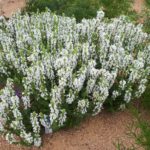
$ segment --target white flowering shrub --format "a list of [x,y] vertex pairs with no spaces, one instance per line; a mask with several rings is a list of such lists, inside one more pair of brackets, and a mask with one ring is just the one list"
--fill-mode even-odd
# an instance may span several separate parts
[[103,11],[98,12],[97,17],[89,20],[83,19],[81,23],[76,23],[76,19],[72,18],[57,16],[49,11],[39,14],[26,15],[22,16],[19,13],[13,16],[10,20],[6,21],[2,16],[0,19],[0,77],[5,84],[0,91],[0,131],[5,135],[7,140],[11,143],[41,146],[41,135],[45,127],[47,133],[50,133],[58,129],[72,124],[89,114],[97,115],[103,107],[104,102],[111,101],[122,106],[126,103],[129,103],[132,99],[140,97],[145,90],[150,72],[150,54],[149,35],[142,32],[141,25],[136,26],[127,21],[125,17],[122,17],[111,20],[105,20]]

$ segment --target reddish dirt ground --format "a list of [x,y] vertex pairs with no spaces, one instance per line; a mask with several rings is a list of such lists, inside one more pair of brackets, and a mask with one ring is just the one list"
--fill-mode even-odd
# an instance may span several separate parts
[[13,14],[12,13],[16,12],[17,10],[25,6],[25,1],[27,0],[0,0],[0,15],[5,15],[3,16],[9,17]]
[[133,8],[137,13],[141,13],[144,7],[144,0],[134,0],[134,3]]
[[[116,149],[113,144],[113,142],[117,142],[118,139],[122,140],[125,145],[130,146],[130,145],[135,142],[128,138],[126,134],[126,129],[128,124],[132,123],[133,121],[132,114],[127,111],[122,112],[110,113],[103,111],[103,112],[98,115],[98,116],[85,120],[80,126],[70,129],[66,130],[62,130],[53,134],[54,135],[45,135],[43,139],[43,146],[39,149],[42,150],[114,150]],[[17,11],[19,9],[17,8],[22,8],[25,4],[25,0],[0,0],[0,15],[4,15],[8,17],[10,17],[12,13]],[[25,148],[20,146],[10,145],[6,142],[4,138],[0,137],[0,150],[39,150],[35,147],[31,148]],[[133,7],[137,12],[141,12],[144,1],[142,0],[135,0],[134,6]]]

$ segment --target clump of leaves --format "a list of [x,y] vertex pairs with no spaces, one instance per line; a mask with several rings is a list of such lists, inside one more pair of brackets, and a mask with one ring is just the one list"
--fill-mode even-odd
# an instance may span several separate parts
[[144,14],[144,24],[143,22],[144,27],[144,31],[148,33],[150,33],[150,9],[145,9]]
[[28,0],[27,2],[27,6],[24,11],[31,12],[36,12],[38,8],[39,12],[45,11],[46,6],[49,9],[59,15],[65,14],[65,15],[70,17],[74,16],[77,20],[78,21],[79,21],[84,18],[88,18],[89,19],[95,17],[97,12],[100,8],[100,0],[66,0]]
[[[115,141],[114,146],[115,146],[117,150],[136,150],[140,148],[144,148],[146,150],[150,150],[150,122],[148,120],[144,119],[139,110],[131,105],[130,104],[130,108],[132,115],[133,113],[134,119],[134,121],[130,124],[127,126],[127,134],[129,138],[129,140],[132,139],[135,141],[135,145],[134,143],[131,147],[126,148],[128,147],[124,144],[124,142],[119,139],[116,143]],[[142,102],[141,105],[143,106]]]
[[82,20],[84,18],[92,18],[96,16],[97,11],[98,11],[101,7],[106,14],[106,17],[111,18],[116,17],[122,15],[127,15],[131,17],[129,18],[133,18],[135,17],[135,13],[136,12],[132,11],[132,0],[112,0],[110,3],[110,0],[27,0],[27,7],[23,10],[31,13],[32,12],[37,12],[35,11],[39,10],[39,12],[45,11],[45,7],[49,8],[49,9],[57,14],[61,15],[64,14],[67,16],[71,17],[74,16],[77,20],[78,22]]
[[[142,108],[143,109],[149,112],[150,112],[150,79],[148,79],[148,82],[147,87],[141,98],[141,104],[140,105]],[[150,29],[149,28],[149,30],[150,30]]]
[[146,6],[150,8],[150,0],[145,0]]
[[116,149],[117,150],[136,150],[136,148],[133,144],[131,147],[127,147],[123,142],[124,141],[119,140],[115,143],[114,144],[114,145]]
[[137,118],[137,122],[134,126],[133,128],[130,132],[131,137],[134,138],[137,144],[138,145],[142,147],[146,150],[149,150],[150,148],[150,122],[147,121],[142,119],[143,118]]
[[108,18],[112,18],[118,16],[122,15],[120,14],[128,15],[132,14],[134,11],[132,9],[132,4],[133,0],[112,0],[110,3],[110,0],[101,0],[101,3],[104,8],[104,10],[106,14],[106,15]]

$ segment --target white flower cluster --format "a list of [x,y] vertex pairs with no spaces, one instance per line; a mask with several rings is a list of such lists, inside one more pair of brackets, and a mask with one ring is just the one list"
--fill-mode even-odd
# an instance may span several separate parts
[[84,100],[83,98],[83,100],[79,100],[78,103],[78,111],[82,113],[80,114],[85,114],[87,111],[88,106],[89,108],[89,104],[88,100]]
[[[26,128],[23,122],[23,117],[21,113],[21,99],[16,95],[14,90],[13,89],[13,83],[11,79],[8,79],[6,84],[5,88],[1,90],[0,100],[1,100],[0,104],[0,108],[1,112],[0,115],[1,125],[3,130],[1,130],[5,135],[6,133],[6,140],[7,140],[11,143],[17,143],[17,137],[18,135],[21,139],[23,141],[28,144],[32,144],[33,140],[32,133],[28,132],[27,134],[26,129]],[[12,133],[7,131],[9,128],[12,132]]]
[[34,136],[34,145],[38,147],[41,145],[40,129],[40,125],[38,119],[38,114],[36,112],[32,112],[34,113],[31,113],[31,117],[30,117],[33,130]]
[[[142,95],[146,88],[150,74],[150,46],[149,42],[150,36],[142,31],[141,25],[136,26],[131,23],[123,16],[109,21],[104,19],[104,13],[100,11],[95,19],[84,19],[79,23],[73,18],[57,16],[48,11],[40,14],[24,15],[17,14],[7,21],[3,18],[0,21],[0,77],[7,80],[7,84],[0,92],[0,130],[6,134],[6,138],[11,142],[15,141],[15,135],[20,136],[26,143],[41,146],[41,141],[40,134],[42,129],[41,126],[45,127],[50,132],[65,125],[70,113],[84,115],[90,111],[94,115],[100,112],[105,101],[109,99],[114,101],[120,98],[123,100],[122,103],[126,103],[130,102],[132,98],[138,97]],[[14,87],[17,83],[21,89],[21,96],[17,96]],[[27,131],[26,119],[30,120],[30,129]],[[13,129],[14,132],[10,132],[9,129]]]

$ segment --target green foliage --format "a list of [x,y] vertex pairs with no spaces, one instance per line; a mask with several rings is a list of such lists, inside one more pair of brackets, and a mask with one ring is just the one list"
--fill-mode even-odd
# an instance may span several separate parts
[[60,15],[64,14],[67,16],[71,16],[69,17],[76,16],[74,17],[78,20],[76,21],[81,21],[82,18],[92,18],[96,16],[96,12],[101,8],[103,8],[104,12],[106,13],[106,17],[110,18],[118,16],[122,14],[127,15],[128,15],[132,18],[136,17],[135,16],[135,12],[131,11],[132,4],[132,0],[112,0],[110,3],[110,0],[28,0],[27,2],[27,6],[24,11],[30,12],[36,12],[38,8],[39,12],[45,11],[45,7],[49,8],[51,11],[55,12]]
[[150,0],[145,0],[146,4],[146,6],[150,8]]
[[96,16],[97,10],[99,10],[100,6],[100,4],[99,0],[82,0],[84,1],[78,0],[30,0],[28,1],[27,2],[27,6],[25,10],[25,11],[30,12],[36,12],[37,10],[37,9],[41,12],[45,11],[45,9],[46,7],[50,9],[51,11],[55,12],[60,15],[65,14],[67,16],[71,16],[69,17],[75,16],[78,22],[79,21],[83,18],[91,18]]
[[[136,150],[140,148],[144,148],[146,150],[150,150],[150,121],[143,119],[143,117],[138,109],[136,108],[132,105],[130,105],[130,109],[132,114],[133,114],[134,118],[135,121],[127,126],[127,134],[129,138],[130,139],[128,140],[133,139],[135,142],[136,143],[129,148],[127,148],[123,142],[124,141],[118,140],[118,141],[114,143],[114,147],[115,146],[117,150]],[[142,100],[146,101],[145,100],[147,101],[143,103],[145,104],[143,105],[148,104],[147,109],[148,107],[150,108],[149,102],[147,100],[148,97],[147,97],[149,93],[147,91],[143,97],[144,98],[146,98]]]
[[146,6],[144,10],[143,9],[143,13],[141,17],[142,18],[144,19],[143,23],[144,31],[148,33],[150,33],[150,0],[145,0],[145,6]]
[[104,7],[104,11],[105,11],[107,17],[110,18],[111,18],[121,15],[121,14],[128,15],[132,12],[131,9],[132,0],[112,0],[110,3],[110,0],[101,0],[102,6]]
[[36,12],[38,8],[40,12],[41,12],[45,11],[45,7],[47,7],[51,9],[53,11],[57,10],[58,13],[63,9],[66,4],[67,6],[68,1],[67,3],[67,0],[27,0],[27,6],[25,10],[29,12]]
[[114,145],[116,149],[117,150],[136,150],[135,146],[133,144],[132,147],[128,148],[127,148],[123,142],[119,140],[115,143],[114,144]]
[[[150,9],[146,9],[144,13],[144,25],[143,23],[144,27],[144,31],[148,33],[150,33]],[[149,8],[150,8],[150,7],[149,6]]]
[[146,121],[141,121],[141,119],[138,123],[138,127],[140,128],[140,132],[141,131],[139,135],[135,136],[136,140],[138,144],[145,148],[145,150],[149,150],[150,148],[150,123]]
[[137,123],[136,121],[136,123],[132,125],[132,127],[129,132],[129,135],[133,138],[135,139],[136,144],[142,147],[146,150],[149,150],[150,148],[150,122],[143,119],[142,118],[139,114],[138,116],[136,116]]
[[147,89],[143,95],[141,99],[142,99],[141,104],[142,102],[142,107],[145,107],[143,108],[149,111],[150,111],[150,83],[147,88]]
[[78,21],[79,21],[83,18],[92,18],[96,16],[97,10],[99,10],[100,6],[100,4],[99,0],[82,0],[84,1],[78,0],[74,0],[76,1],[72,1],[67,5],[69,5],[67,10],[66,8],[63,10],[62,10],[67,16],[71,16],[74,15],[77,20]]

